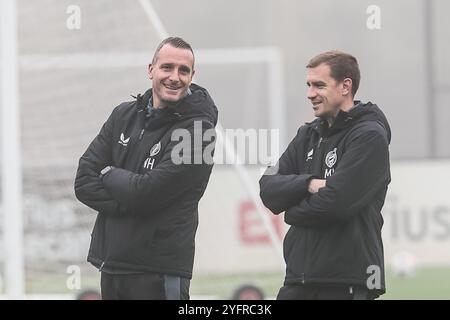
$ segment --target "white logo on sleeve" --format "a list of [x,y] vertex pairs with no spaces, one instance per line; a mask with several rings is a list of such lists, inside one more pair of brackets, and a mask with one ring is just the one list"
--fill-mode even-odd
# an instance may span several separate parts
[[312,149],[308,152],[306,162],[313,159],[313,157],[314,149]]
[[149,157],[152,157],[156,155],[160,152],[161,148],[161,142],[159,142],[153,146],[150,150],[150,154]]
[[337,160],[337,148],[334,148],[332,151],[328,152],[327,156],[326,154],[325,164],[330,168],[331,168],[336,164]]
[[118,142],[120,144],[126,147],[130,139],[130,138],[129,136],[126,140],[124,134],[122,133],[121,132],[120,139]]

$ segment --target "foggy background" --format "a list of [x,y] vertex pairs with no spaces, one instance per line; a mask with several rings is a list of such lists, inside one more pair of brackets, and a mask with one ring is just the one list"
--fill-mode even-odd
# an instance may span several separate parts
[[[160,39],[139,2],[135,0],[104,0],[88,1],[42,0],[32,1],[18,0],[19,86],[26,266],[29,291],[59,292],[65,284],[66,265],[77,264],[95,275],[95,271],[85,261],[95,214],[76,200],[73,193],[73,181],[79,159],[115,106],[148,89],[147,66]],[[359,91],[354,99],[375,102],[386,114],[392,129],[391,157],[393,164],[413,160],[448,160],[450,156],[450,109],[448,103],[450,96],[450,23],[447,18],[450,2],[442,0],[378,0],[374,1],[354,0],[338,1],[238,0],[152,0],[152,4],[169,34],[182,37],[190,43],[195,51],[228,48],[276,48],[281,55],[282,88],[284,111],[281,115],[287,139],[280,142],[282,151],[301,125],[313,119],[311,105],[306,96],[306,65],[311,57],[323,51],[338,49],[352,54],[358,59],[362,76]],[[209,90],[219,109],[219,120],[224,128],[270,128],[270,93],[267,64],[261,62],[223,65],[204,64],[196,58],[196,82]],[[81,28],[71,30],[66,26],[70,14],[66,11],[69,5],[77,5],[81,10]],[[381,28],[371,30],[366,25],[371,14],[365,11],[373,4],[380,8]],[[103,58],[109,56],[127,59],[126,65],[102,66]],[[126,54],[136,54],[143,58],[131,66]],[[56,275],[62,280],[50,288],[47,279]],[[226,197],[227,191],[218,192],[210,197]],[[214,171],[229,170],[219,166]]]

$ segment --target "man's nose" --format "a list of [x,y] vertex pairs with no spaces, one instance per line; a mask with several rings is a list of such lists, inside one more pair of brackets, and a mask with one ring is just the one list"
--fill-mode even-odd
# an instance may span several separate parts
[[179,77],[178,70],[174,69],[170,74],[169,76],[169,80],[175,82],[179,81]]
[[317,93],[315,89],[311,87],[308,87],[307,92],[307,98],[312,100],[313,99],[316,97]]

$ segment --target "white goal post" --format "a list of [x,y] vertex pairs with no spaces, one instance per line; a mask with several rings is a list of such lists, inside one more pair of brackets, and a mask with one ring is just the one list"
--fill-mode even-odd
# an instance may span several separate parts
[[1,75],[2,135],[2,210],[3,215],[4,253],[5,264],[4,269],[4,283],[7,296],[11,298],[20,298],[24,292],[24,266],[23,243],[22,202],[22,182],[20,145],[19,95],[18,66],[17,20],[16,0],[0,0],[1,59]]

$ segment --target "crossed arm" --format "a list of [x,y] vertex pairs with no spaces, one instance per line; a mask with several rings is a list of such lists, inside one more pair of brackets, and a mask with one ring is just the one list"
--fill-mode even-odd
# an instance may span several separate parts
[[275,215],[285,211],[296,204],[302,199],[308,196],[308,189],[309,183],[313,176],[312,174],[299,174],[296,166],[297,156],[298,141],[300,134],[299,132],[296,137],[291,141],[286,150],[282,155],[275,167],[269,167],[259,181],[260,187],[260,196],[265,206],[271,210]]
[[[278,192],[277,196],[284,199],[277,199],[278,203],[284,201],[285,206],[275,207],[281,212],[284,208],[286,224],[300,226],[317,226],[344,221],[351,218],[372,200],[376,192],[390,181],[388,144],[386,138],[377,131],[371,130],[351,137],[347,143],[347,149],[341,158],[334,174],[325,180],[310,177],[307,183],[301,182],[303,192],[297,194],[296,203],[286,201],[286,197],[293,197],[289,194],[283,198],[283,194]],[[280,213],[273,210],[271,197],[261,193],[264,203],[275,213]],[[265,192],[273,194],[267,187],[267,181],[261,180],[264,185]],[[277,187],[273,178],[271,185],[272,189]]]
[[[175,164],[172,159],[172,152],[179,142],[174,140],[165,148],[163,157],[154,169],[143,174],[137,174],[130,171],[119,168],[115,168],[108,173],[103,179],[103,183],[106,189],[111,195],[132,212],[136,214],[150,214],[171,205],[187,192],[200,186],[207,181],[212,168],[212,164],[208,164],[203,161],[197,165],[193,160],[196,158],[203,160],[203,152],[211,143],[203,140],[203,144],[196,144],[191,141],[189,147],[190,154],[188,163]],[[211,123],[203,123],[203,129],[207,130],[214,127]],[[193,138],[193,126],[187,129]]]
[[111,154],[112,156],[111,147],[112,131],[114,111],[102,127],[98,135],[91,143],[86,151],[79,160],[79,164],[76,175],[74,187],[76,197],[83,203],[96,211],[111,215],[118,215],[126,209],[115,199],[111,195],[105,188],[99,175],[100,171],[106,166],[112,163]]
[[[75,182],[75,187],[77,198],[90,207],[97,211],[112,214],[151,214],[172,204],[190,189],[198,187],[207,180],[211,171],[212,165],[204,162],[200,164],[188,163],[174,164],[172,160],[172,151],[179,142],[174,140],[165,148],[163,157],[159,163],[154,169],[143,174],[139,174],[120,168],[114,168],[103,177],[99,177],[99,172],[105,167],[112,164],[110,157],[111,151],[111,145],[107,138],[111,136],[110,128],[107,122],[81,159]],[[187,152],[191,152],[191,161],[198,154],[203,155],[203,151],[212,144],[208,140],[199,145],[190,142]],[[203,122],[203,130],[213,129],[213,123]],[[193,139],[193,127],[189,127],[188,129]]]

